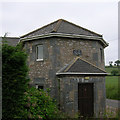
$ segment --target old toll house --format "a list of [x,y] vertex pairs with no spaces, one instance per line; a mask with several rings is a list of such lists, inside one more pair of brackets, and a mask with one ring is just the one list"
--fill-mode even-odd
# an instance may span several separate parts
[[28,64],[30,69],[29,76],[31,80],[30,85],[42,89],[47,90],[45,89],[50,88],[50,93],[51,97],[55,98],[59,104],[60,110],[72,116],[78,113],[83,116],[95,116],[97,117],[104,114],[105,108],[105,101],[106,97],[105,88],[105,75],[107,74],[104,69],[104,48],[108,46],[108,45],[103,39],[102,35],[96,33],[67,21],[62,19],[60,19],[25,35],[20,38],[24,44],[24,48],[29,55],[28,60]]

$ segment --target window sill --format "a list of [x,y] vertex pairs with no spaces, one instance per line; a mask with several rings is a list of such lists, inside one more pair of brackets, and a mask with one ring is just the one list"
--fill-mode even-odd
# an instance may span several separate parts
[[43,59],[38,59],[35,61],[43,61]]

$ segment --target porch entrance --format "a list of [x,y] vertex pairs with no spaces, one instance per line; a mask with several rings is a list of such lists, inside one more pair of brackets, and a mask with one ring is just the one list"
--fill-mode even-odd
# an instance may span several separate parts
[[78,86],[78,110],[80,114],[80,116],[88,117],[92,117],[94,113],[94,100],[93,87],[93,83],[79,83]]

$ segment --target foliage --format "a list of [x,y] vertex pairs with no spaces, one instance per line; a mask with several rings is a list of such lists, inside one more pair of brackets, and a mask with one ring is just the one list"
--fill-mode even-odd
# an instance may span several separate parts
[[108,74],[109,72],[111,76],[112,75],[111,72],[114,71],[118,71],[117,75],[120,75],[119,70],[120,69],[116,66],[111,66],[113,67],[106,66],[105,69]]
[[113,62],[114,64],[114,66],[120,66],[120,60],[115,60],[117,61],[112,62],[114,61],[109,61],[109,67],[113,67]]
[[22,119],[20,118],[27,119],[31,118],[34,119],[42,119],[40,118],[46,119],[61,118],[65,118],[66,116],[58,110],[57,106],[55,102],[49,95],[48,93],[41,90],[41,91],[38,90],[34,88],[28,88],[29,79],[27,79],[28,68],[26,64],[27,57],[26,53],[22,50],[22,45],[19,45],[15,47],[7,45],[6,43],[3,43],[2,48],[2,53],[3,63],[2,68],[3,72],[2,91],[3,93],[2,102],[3,100],[2,107],[3,105],[2,114],[3,112],[2,117],[4,119],[11,119],[17,118]]
[[109,61],[109,66],[111,66],[112,68],[113,64],[112,66],[113,61]]
[[[49,93],[42,90],[39,90],[33,87],[31,88],[29,88],[27,92],[26,91],[23,105],[25,106],[24,109],[22,116],[23,118],[28,119],[54,119],[62,117],[60,112],[58,109],[56,104],[54,100],[53,102],[53,100],[49,95]],[[17,118],[19,118],[18,116]]]
[[120,110],[118,109],[116,109],[116,110],[110,107],[107,107],[107,108],[104,115],[104,120],[111,120],[109,119],[114,120],[120,120],[120,115],[119,117],[120,113]]
[[120,60],[116,60],[115,63],[118,65],[116,66],[120,66]]
[[115,76],[118,75],[118,70],[112,70],[111,73],[111,75]]
[[29,80],[25,77],[27,76],[28,68],[26,64],[26,62],[27,56],[25,52],[21,50],[21,45],[15,46],[17,47],[10,46],[4,43],[2,45],[2,107],[2,115],[3,119],[8,119],[16,117],[14,116],[20,114],[20,110],[22,109],[21,104],[24,98],[24,93],[27,89],[28,84]]

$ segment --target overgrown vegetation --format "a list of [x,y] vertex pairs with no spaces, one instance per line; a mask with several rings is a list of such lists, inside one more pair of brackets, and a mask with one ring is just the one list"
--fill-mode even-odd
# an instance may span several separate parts
[[[33,87],[29,89],[25,94],[25,96],[23,106],[25,106],[24,109],[22,116],[22,118],[29,119],[53,119],[62,118],[63,116],[58,109],[55,101],[53,101],[53,100],[49,95],[49,93],[42,90],[39,90]],[[19,117],[20,116],[16,117],[19,118]]]
[[26,78],[28,70],[28,68],[26,64],[27,54],[26,56],[25,52],[21,51],[21,47],[18,45],[17,47],[13,47],[6,44],[3,44],[2,47],[2,115],[3,119],[15,118],[14,117],[14,116],[20,114],[21,104],[24,99],[24,93],[27,89],[27,85],[29,81],[30,80]]
[[68,116],[66,116],[58,110],[56,103],[49,95],[49,93],[41,90],[40,91],[37,89],[33,87],[34,88],[29,88],[28,84],[30,80],[28,79],[27,78],[28,68],[26,64],[27,56],[25,52],[22,49],[21,45],[15,46],[17,47],[10,46],[5,43],[3,43],[2,46],[2,58],[3,63],[2,67],[3,71],[2,78],[3,76],[2,83],[2,90],[3,94],[2,99],[2,118],[5,119],[15,119],[13,118],[20,119],[49,119],[64,118],[68,118]]

